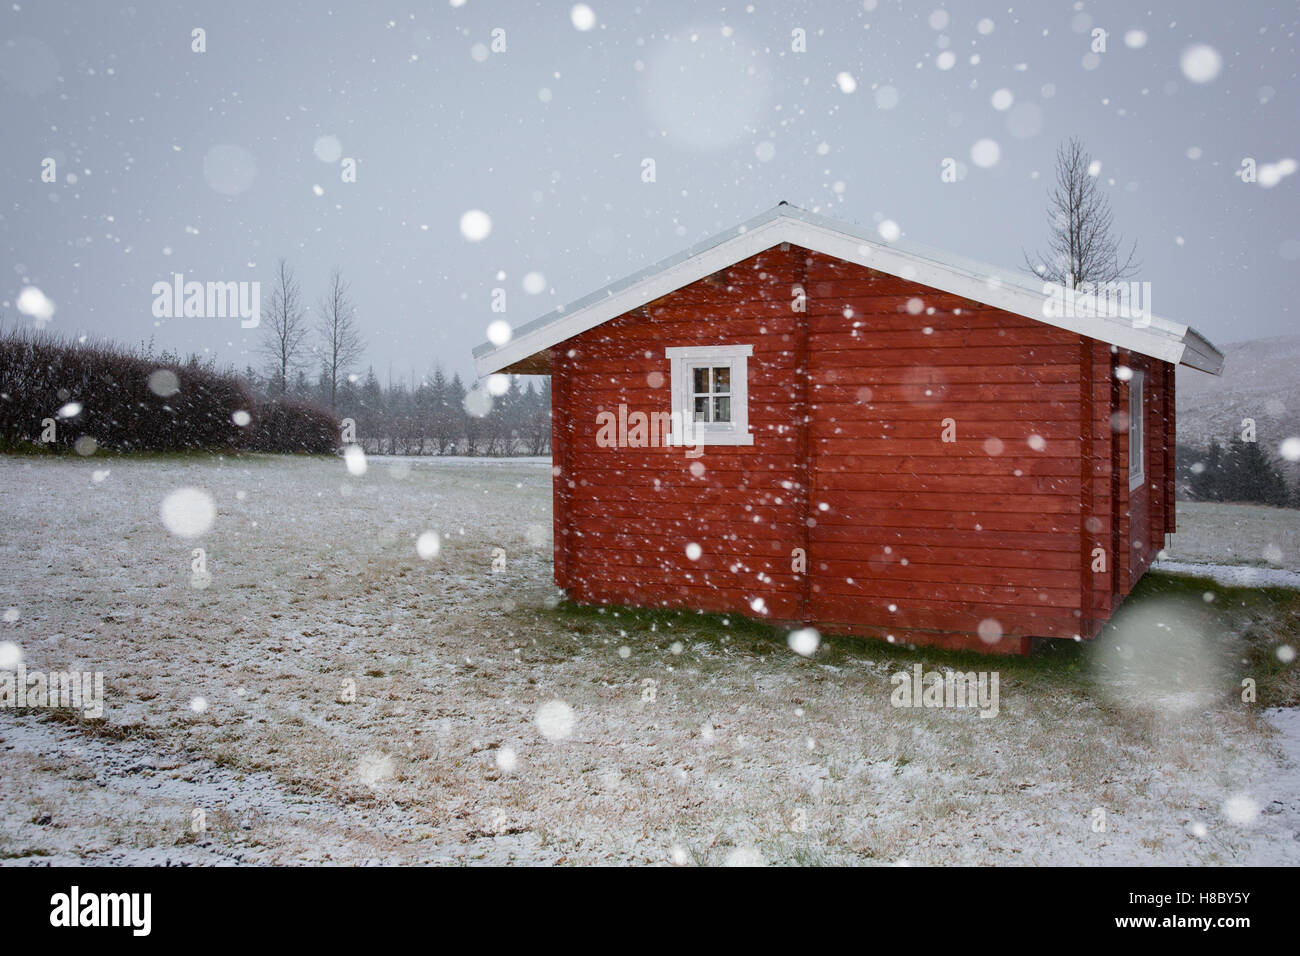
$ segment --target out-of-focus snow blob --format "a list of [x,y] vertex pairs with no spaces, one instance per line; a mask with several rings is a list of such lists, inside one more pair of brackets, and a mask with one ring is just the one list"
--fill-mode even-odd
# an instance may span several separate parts
[[790,632],[787,639],[788,645],[792,651],[805,657],[810,657],[815,653],[820,644],[820,635],[818,631],[812,628],[804,628]]
[[1013,104],[1014,100],[1014,95],[1009,89],[1001,88],[993,93],[991,99],[991,104],[995,110],[1002,111],[1008,110]]
[[57,413],[58,417],[69,419],[78,416],[82,410],[82,405],[78,402],[69,402],[59,408]]
[[1046,447],[1046,442],[1042,435],[1032,434],[1027,438],[1027,443],[1030,448],[1035,451],[1043,451]]
[[462,405],[467,414],[476,418],[481,418],[489,414],[493,406],[493,399],[486,388],[475,387],[468,390],[463,400]]
[[642,89],[643,101],[654,130],[664,132],[673,143],[688,149],[709,151],[726,148],[752,136],[763,117],[770,91],[770,75],[761,58],[752,57],[753,45],[737,30],[723,30],[718,24],[682,28],[659,41],[646,60]]
[[518,762],[518,758],[516,753],[511,747],[502,747],[497,750],[495,757],[495,764],[500,771],[507,773],[513,772],[517,768]]
[[857,85],[856,79],[848,72],[842,71],[836,75],[836,82],[841,92],[847,94],[855,92]]
[[378,788],[392,778],[395,774],[395,766],[392,756],[379,751],[369,751],[362,757],[357,769],[357,776],[362,784],[372,789]]
[[988,35],[992,33],[995,27],[994,21],[988,18],[983,18],[977,22],[977,31],[982,35]]
[[950,18],[946,10],[940,8],[931,12],[928,18],[928,22],[931,28],[937,31],[943,30],[948,26]]
[[1186,48],[1180,56],[1180,67],[1186,79],[1199,84],[1209,83],[1217,78],[1222,68],[1222,57],[1216,49],[1207,44],[1199,43]]
[[755,149],[755,156],[761,162],[769,162],[774,158],[776,150],[774,144],[769,140],[765,140],[757,145]]
[[876,108],[886,110],[891,110],[897,106],[899,101],[900,95],[898,90],[894,86],[886,85],[878,88],[875,92],[874,97]]
[[180,389],[179,379],[174,371],[167,369],[157,369],[148,376],[148,387],[152,393],[161,397],[169,397],[177,393]]
[[207,532],[213,525],[216,514],[215,504],[212,498],[206,491],[191,487],[182,487],[172,492],[163,500],[160,510],[161,519],[166,527],[172,534],[185,538],[197,537]]
[[525,292],[531,295],[541,294],[546,288],[546,281],[545,277],[541,272],[533,271],[525,274],[522,280],[522,286]]
[[208,708],[208,701],[203,696],[196,696],[190,700],[189,706],[192,712],[197,713],[204,713]]
[[895,241],[901,236],[901,230],[898,224],[894,220],[886,219],[878,224],[878,232],[882,239],[889,243]]
[[317,159],[323,162],[331,164],[338,162],[342,155],[342,146],[340,141],[335,135],[325,135],[316,139],[314,146],[314,153]]
[[94,437],[87,435],[79,436],[74,444],[74,451],[79,455],[85,457],[89,457],[95,454],[98,449],[98,443]]
[[56,305],[38,288],[34,286],[26,286],[20,292],[15,301],[15,305],[19,312],[32,318],[39,323],[44,323],[51,319],[56,310]]
[[10,606],[3,613],[2,618],[5,623],[16,623],[20,618],[20,612],[18,608]]
[[1262,188],[1271,188],[1277,185],[1284,178],[1295,173],[1297,169],[1297,160],[1288,157],[1273,163],[1266,163],[1259,166],[1257,181]]
[[1233,823],[1242,827],[1251,827],[1257,822],[1260,812],[1260,808],[1257,802],[1247,794],[1233,794],[1222,804],[1222,813]]
[[343,457],[346,468],[351,475],[360,477],[367,472],[367,459],[360,445],[350,444],[345,448]]
[[954,52],[950,50],[944,50],[936,57],[936,65],[940,70],[945,71],[952,69],[956,63],[956,56]]
[[983,449],[987,455],[994,456],[1001,455],[1004,449],[1004,442],[995,435],[986,439],[983,443]]
[[486,212],[476,209],[471,209],[461,215],[459,226],[462,235],[467,241],[476,242],[484,240],[490,234],[492,226],[491,218]]
[[508,343],[512,337],[513,331],[509,323],[504,320],[496,320],[487,327],[486,333],[489,340],[492,344],[499,347]]
[[689,560],[694,561],[698,560],[702,554],[702,547],[698,543],[693,542],[686,544],[685,553]]
[[11,641],[0,642],[0,669],[11,670],[16,670],[22,659],[23,655],[19,645]]
[[596,23],[596,15],[590,6],[580,3],[571,7],[570,16],[572,24],[577,30],[584,32],[593,29]]
[[1218,698],[1225,676],[1220,635],[1224,627],[1212,605],[1195,596],[1180,597],[1154,597],[1131,599],[1122,605],[1108,626],[1109,638],[1094,659],[1094,681],[1118,708],[1170,715],[1196,711]]
[[756,597],[749,602],[752,610],[758,614],[767,614],[767,609],[765,601],[762,597]]
[[504,395],[509,391],[510,383],[510,376],[507,374],[495,373],[488,376],[486,384],[488,395],[494,397],[499,397]]
[[245,410],[236,410],[231,417],[234,424],[239,427],[247,427],[251,422],[251,416],[249,412]]
[[1000,159],[1000,145],[994,140],[986,138],[978,140],[972,147],[970,153],[973,163],[982,168],[990,168],[996,165]]
[[538,710],[535,717],[535,723],[541,733],[549,740],[562,740],[568,738],[572,734],[575,722],[575,715],[573,710],[566,702],[556,699],[543,704]]
[[1124,42],[1129,48],[1136,49],[1140,49],[1146,45],[1148,38],[1146,32],[1140,29],[1135,28],[1127,31],[1124,36]]
[[212,147],[207,153],[203,162],[203,175],[209,186],[218,193],[230,196],[239,195],[251,187],[256,177],[257,171],[255,159],[249,151],[237,145],[223,144]]
[[977,632],[980,639],[987,644],[995,644],[1003,637],[1003,628],[1000,622],[992,618],[987,618],[980,621],[977,628]]
[[1009,111],[1006,122],[1007,128],[1013,137],[1019,139],[1026,139],[1034,137],[1041,131],[1044,121],[1044,112],[1035,102],[1022,102],[1017,104]]
[[1293,436],[1287,438],[1282,441],[1279,447],[1279,454],[1286,460],[1290,462],[1295,462],[1300,461],[1300,437]]
[[1290,664],[1294,662],[1296,658],[1296,649],[1290,645],[1282,644],[1276,650],[1276,656],[1279,661],[1284,664]]
[[732,849],[724,859],[724,866],[736,868],[750,868],[761,867],[765,865],[760,851],[751,846],[743,846]]
[[439,554],[441,545],[439,535],[433,531],[425,531],[418,536],[416,543],[417,554],[424,560],[431,560]]

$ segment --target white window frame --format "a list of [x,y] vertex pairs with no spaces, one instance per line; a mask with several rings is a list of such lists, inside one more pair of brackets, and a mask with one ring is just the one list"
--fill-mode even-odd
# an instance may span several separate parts
[[[753,354],[753,345],[715,345],[711,346],[667,347],[664,354],[670,361],[672,429],[671,444],[688,446],[711,445],[753,445],[754,438],[748,427],[748,401],[747,372],[748,360]],[[730,368],[731,421],[726,423],[698,423],[693,421],[692,369],[705,366]]]
[[1129,403],[1129,491],[1135,490],[1145,482],[1145,404],[1144,375],[1142,371],[1134,370],[1128,385]]

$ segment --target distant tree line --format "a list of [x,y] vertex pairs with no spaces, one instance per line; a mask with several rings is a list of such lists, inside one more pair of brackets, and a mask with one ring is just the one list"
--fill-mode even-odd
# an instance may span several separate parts
[[1215,440],[1204,450],[1180,444],[1176,450],[1177,473],[1182,497],[1200,501],[1257,503],[1282,507],[1300,508],[1300,481],[1289,487],[1278,461],[1271,457],[1260,442],[1248,442],[1235,436],[1226,446]]
[[381,382],[371,366],[363,377],[358,374],[365,348],[350,288],[339,268],[331,270],[328,285],[311,321],[294,269],[281,258],[263,308],[262,369],[249,366],[240,375],[258,394],[294,398],[329,409],[342,420],[355,422],[357,440],[369,454],[458,455],[542,455],[550,453],[550,379],[545,378],[540,389],[530,380],[525,387],[513,376],[503,394],[493,397],[466,386],[456,373],[449,380],[440,365],[418,380]]
[[[363,376],[349,375],[335,383],[325,368],[312,381],[304,369],[297,370],[284,395],[333,409],[340,420],[355,422],[357,440],[369,455],[548,455],[551,449],[551,388],[548,376],[541,379],[540,388],[533,380],[510,376],[508,388],[499,396],[484,395],[478,387],[468,389],[457,372],[449,378],[439,364],[429,375],[382,383],[372,366]],[[241,375],[253,389],[266,394],[275,392],[279,385],[274,375],[261,374],[250,365]]]

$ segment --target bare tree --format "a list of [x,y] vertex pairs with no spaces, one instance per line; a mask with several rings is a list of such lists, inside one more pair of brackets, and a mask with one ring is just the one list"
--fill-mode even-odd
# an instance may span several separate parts
[[1079,139],[1073,137],[1058,147],[1056,159],[1056,185],[1049,194],[1049,218],[1051,234],[1047,252],[1039,252],[1033,257],[1024,252],[1027,267],[1046,281],[1078,287],[1086,283],[1101,284],[1118,281],[1133,276],[1139,267],[1134,260],[1136,243],[1124,254],[1122,237],[1113,235],[1113,216],[1108,199],[1098,186],[1099,177],[1092,172],[1092,159]]
[[292,269],[284,259],[280,259],[270,295],[263,312],[267,333],[261,350],[268,357],[273,389],[277,387],[281,395],[287,394],[290,372],[301,367],[304,342],[309,330],[301,300],[301,291]]
[[329,287],[319,306],[318,334],[320,339],[325,381],[328,387],[331,408],[337,409],[337,393],[341,381],[362,357],[364,346],[356,321],[355,312],[349,293],[349,285],[342,277],[341,268],[331,270]]

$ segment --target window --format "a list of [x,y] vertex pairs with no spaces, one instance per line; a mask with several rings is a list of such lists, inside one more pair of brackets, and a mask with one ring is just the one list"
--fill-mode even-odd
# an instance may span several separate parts
[[1130,491],[1135,489],[1144,483],[1145,478],[1144,415],[1144,372],[1133,370],[1129,385],[1129,461]]
[[747,403],[747,362],[752,353],[751,345],[672,347],[664,351],[670,361],[673,426],[673,443],[687,445],[753,445],[753,437],[748,428]]

